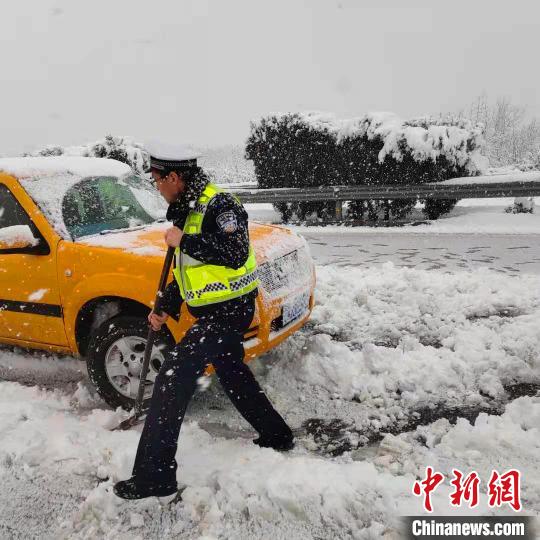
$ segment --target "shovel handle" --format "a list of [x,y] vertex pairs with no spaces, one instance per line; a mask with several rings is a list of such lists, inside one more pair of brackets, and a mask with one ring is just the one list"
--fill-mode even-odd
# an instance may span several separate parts
[[[150,325],[145,348],[143,363],[141,371],[137,396],[134,408],[136,417],[141,415],[142,411],[146,378],[149,370],[149,364],[153,347],[155,341],[156,333]],[[168,247],[158,286],[158,291],[155,299],[153,311],[159,314],[162,301],[163,293],[165,289],[170,269],[174,255],[175,248]]]

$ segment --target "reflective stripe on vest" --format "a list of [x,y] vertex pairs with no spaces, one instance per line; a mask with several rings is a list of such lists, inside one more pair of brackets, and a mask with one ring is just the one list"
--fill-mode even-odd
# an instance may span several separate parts
[[[255,289],[259,284],[257,273],[257,267],[254,250],[250,242],[248,259],[242,267],[235,269],[226,266],[207,264],[181,252],[178,247],[175,252],[176,258],[176,266],[173,271],[174,276],[178,284],[182,298],[191,306],[201,306],[225,301],[245,295]],[[223,191],[216,185],[209,183],[199,197],[193,209],[189,212],[184,227],[184,234],[197,234],[201,232],[204,215],[211,199],[218,193]]]

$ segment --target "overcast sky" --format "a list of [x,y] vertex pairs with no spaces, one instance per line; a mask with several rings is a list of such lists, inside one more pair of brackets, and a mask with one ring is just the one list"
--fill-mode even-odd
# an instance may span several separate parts
[[461,110],[484,90],[492,100],[504,95],[527,108],[531,116],[540,116],[540,63],[540,3],[536,0],[406,0],[384,1],[344,0],[130,0],[21,0],[1,3],[2,29],[0,36],[1,121],[0,154],[13,154],[47,144],[72,144],[92,141],[108,134],[133,135],[140,139],[161,137],[208,145],[244,143],[251,119],[275,111],[321,110],[334,112],[341,117],[350,117],[376,110],[391,110],[403,117]]

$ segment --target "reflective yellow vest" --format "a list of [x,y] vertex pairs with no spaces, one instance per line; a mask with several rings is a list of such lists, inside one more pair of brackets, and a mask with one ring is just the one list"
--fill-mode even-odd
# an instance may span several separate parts
[[[191,306],[199,306],[212,304],[225,301],[245,295],[256,288],[260,284],[257,275],[257,265],[253,248],[250,242],[248,259],[242,267],[235,269],[225,266],[208,264],[187,255],[176,248],[175,252],[176,264],[173,274],[178,284],[182,298]],[[194,208],[190,210],[185,223],[183,234],[196,234],[201,233],[203,218],[210,200],[218,193],[223,191],[217,185],[209,183],[201,193]]]

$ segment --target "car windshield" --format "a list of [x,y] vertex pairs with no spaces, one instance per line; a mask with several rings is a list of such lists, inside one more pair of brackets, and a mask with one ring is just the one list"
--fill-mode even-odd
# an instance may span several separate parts
[[65,194],[62,204],[62,214],[65,225],[73,239],[108,231],[130,228],[151,223],[165,216],[166,210],[166,204],[159,194],[144,178],[134,175],[122,177],[96,177],[85,179],[70,188]]

